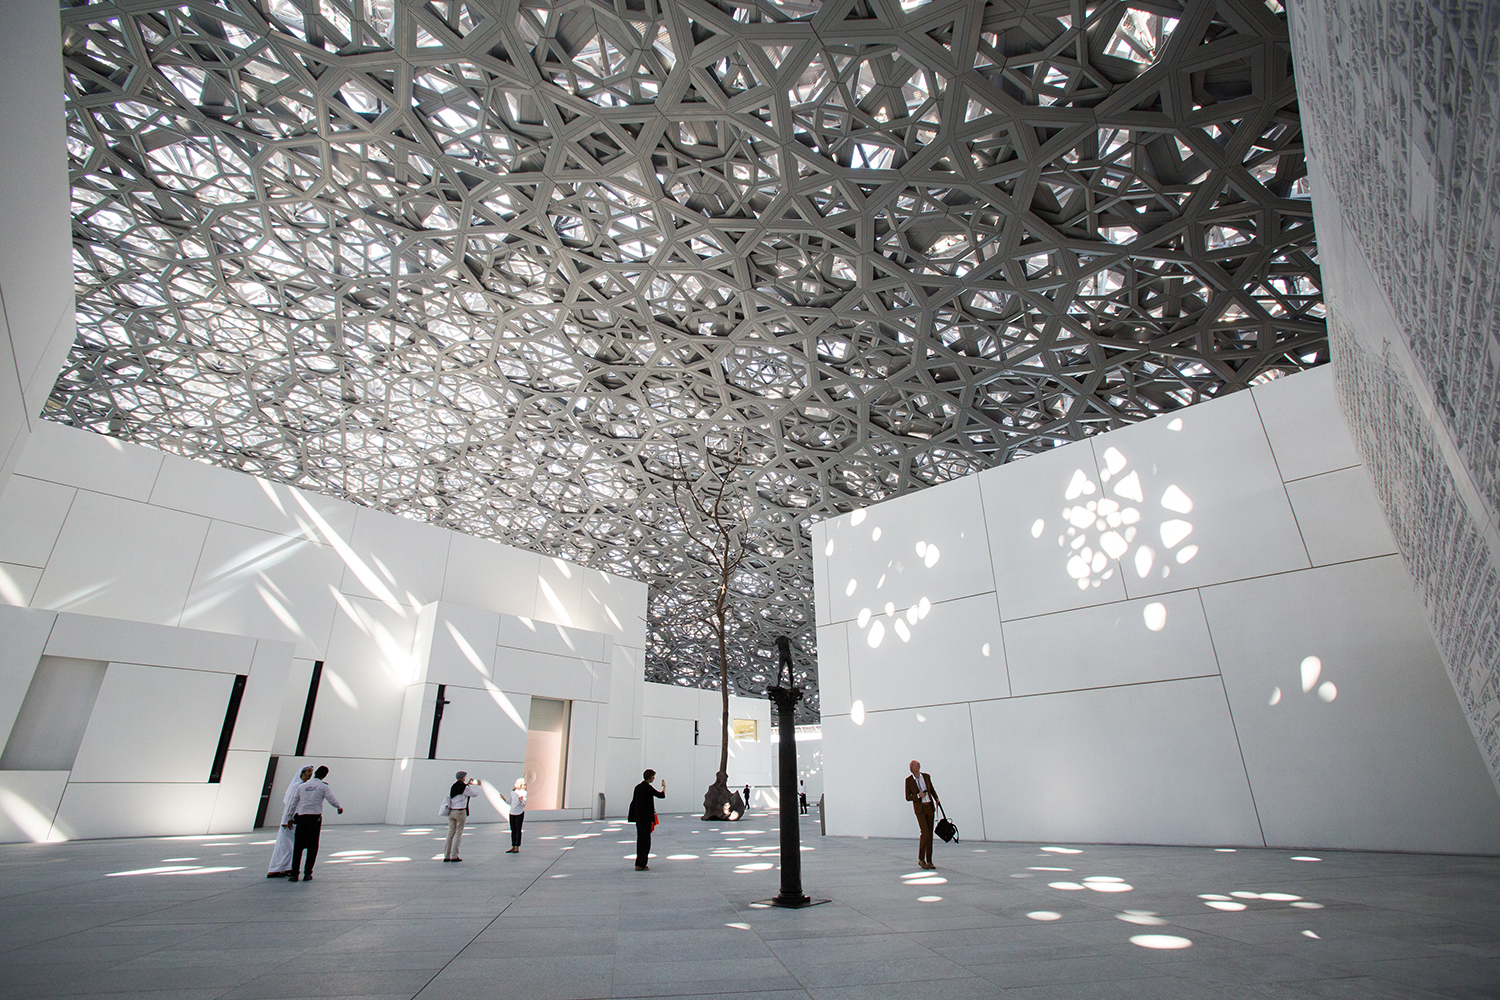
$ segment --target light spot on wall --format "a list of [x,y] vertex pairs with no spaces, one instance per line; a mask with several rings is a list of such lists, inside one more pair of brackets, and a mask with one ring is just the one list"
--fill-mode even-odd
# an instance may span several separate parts
[[1143,620],[1147,628],[1152,631],[1160,631],[1166,623],[1167,613],[1165,606],[1160,602],[1153,602],[1143,607]]
[[1317,695],[1319,699],[1326,703],[1332,702],[1337,696],[1337,690],[1335,685],[1331,682],[1324,682],[1317,688]]
[[853,595],[857,588],[857,579],[851,578],[846,585],[845,592],[846,597]]
[[338,673],[325,664],[323,675],[338,698],[351,709],[359,710],[359,702],[353,690],[342,678]]
[[1168,487],[1161,500],[1161,506],[1172,511],[1185,514],[1191,512],[1193,508],[1193,504],[1191,500],[1177,485],[1173,484]]
[[1307,656],[1301,662],[1300,667],[1302,690],[1309,693],[1317,683],[1321,673],[1322,666],[1320,658],[1316,656]]
[[1193,529],[1191,523],[1178,519],[1172,519],[1163,522],[1160,528],[1160,536],[1165,547],[1169,549],[1173,548],[1189,535]]
[[852,702],[850,714],[853,724],[862,726],[865,722],[866,712],[863,701],[858,699]]
[[1273,690],[1268,702],[1268,704],[1273,706],[1278,704],[1280,701],[1282,696],[1282,692],[1279,686],[1275,686]]
[[878,648],[883,640],[885,630],[883,624],[879,620],[875,620],[871,625],[867,637],[867,643],[870,648]]
[[882,529],[878,526],[873,529],[871,536],[872,541],[879,541],[882,534]]

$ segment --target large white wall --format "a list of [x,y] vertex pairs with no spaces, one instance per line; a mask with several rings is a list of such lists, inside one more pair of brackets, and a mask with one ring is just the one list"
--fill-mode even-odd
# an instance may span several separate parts
[[[103,668],[103,678],[69,769],[0,769],[0,842],[51,841],[108,836],[206,834],[245,830],[253,825],[291,661],[291,643],[65,613],[0,607],[0,732],[9,740],[39,661],[43,656],[95,662]],[[247,676],[220,782],[208,783],[236,674]]]
[[74,338],[74,303],[68,177],[64,122],[64,99],[58,3],[47,0],[7,0],[0,40],[0,490],[4,487],[37,421]]
[[[646,585],[564,562],[45,421],[39,424],[0,499],[0,603],[286,642],[295,650],[270,751],[279,756],[277,793],[300,761],[293,758],[315,659],[324,661],[306,757],[327,764],[346,809],[342,822],[430,821],[453,770],[470,763],[480,776],[509,785],[520,759],[506,727],[515,726],[484,681],[499,690],[525,722],[530,695],[575,699],[567,807],[591,813],[616,756],[628,774],[641,758]],[[435,684],[458,686],[443,725],[438,762],[426,761]],[[492,675],[458,664],[450,622]],[[492,722],[493,743],[477,747]]]
[[813,531],[828,833],[912,837],[916,827],[901,790],[908,759],[920,758],[964,834],[976,839],[1292,846],[1475,852],[1500,851],[1500,804],[1339,411],[1327,368],[1283,379],[819,524]]
[[[657,803],[660,812],[702,814],[704,796],[717,774],[721,749],[722,701],[719,692],[647,682],[644,686],[642,763],[631,772],[611,773],[610,814],[624,816],[629,804],[631,790],[641,779],[641,772],[649,766],[667,781],[667,797]],[[752,805],[766,806],[771,800],[767,798],[773,778],[772,712],[769,700],[730,696],[730,719],[752,719],[758,722],[758,741],[731,739],[728,767],[730,788],[742,790],[745,784],[752,785]]]

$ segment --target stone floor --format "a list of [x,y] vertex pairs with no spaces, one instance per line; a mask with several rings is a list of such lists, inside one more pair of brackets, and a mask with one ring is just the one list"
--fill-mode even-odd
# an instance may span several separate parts
[[778,889],[775,818],[753,815],[744,824],[713,826],[688,817],[666,817],[657,834],[652,872],[634,873],[632,827],[611,823],[558,822],[529,824],[523,853],[507,856],[508,830],[471,827],[460,866],[440,864],[440,829],[329,827],[313,883],[265,879],[269,834],[0,846],[0,997],[99,996],[169,1000],[420,996],[423,1000],[709,996],[722,1000],[1050,998],[1500,997],[1500,858],[1070,845],[938,844],[936,873],[915,867],[913,842],[806,836],[805,887],[833,902],[797,912],[755,906]]

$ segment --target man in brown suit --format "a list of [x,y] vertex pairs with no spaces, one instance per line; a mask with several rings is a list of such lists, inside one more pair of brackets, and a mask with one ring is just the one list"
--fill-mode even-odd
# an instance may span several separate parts
[[921,771],[919,762],[913,759],[910,763],[911,774],[905,779],[906,799],[912,802],[920,830],[919,849],[919,867],[933,870],[936,866],[932,863],[933,832],[936,804],[940,801],[934,789],[930,775]]

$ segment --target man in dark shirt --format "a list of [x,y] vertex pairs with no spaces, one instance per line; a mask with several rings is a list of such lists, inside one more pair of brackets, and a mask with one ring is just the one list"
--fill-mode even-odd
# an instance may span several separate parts
[[627,819],[637,826],[637,851],[635,857],[635,871],[649,871],[649,865],[652,831],[656,822],[655,798],[665,798],[665,779],[662,779],[659,791],[651,785],[656,773],[652,768],[643,771],[643,780],[635,788]]

